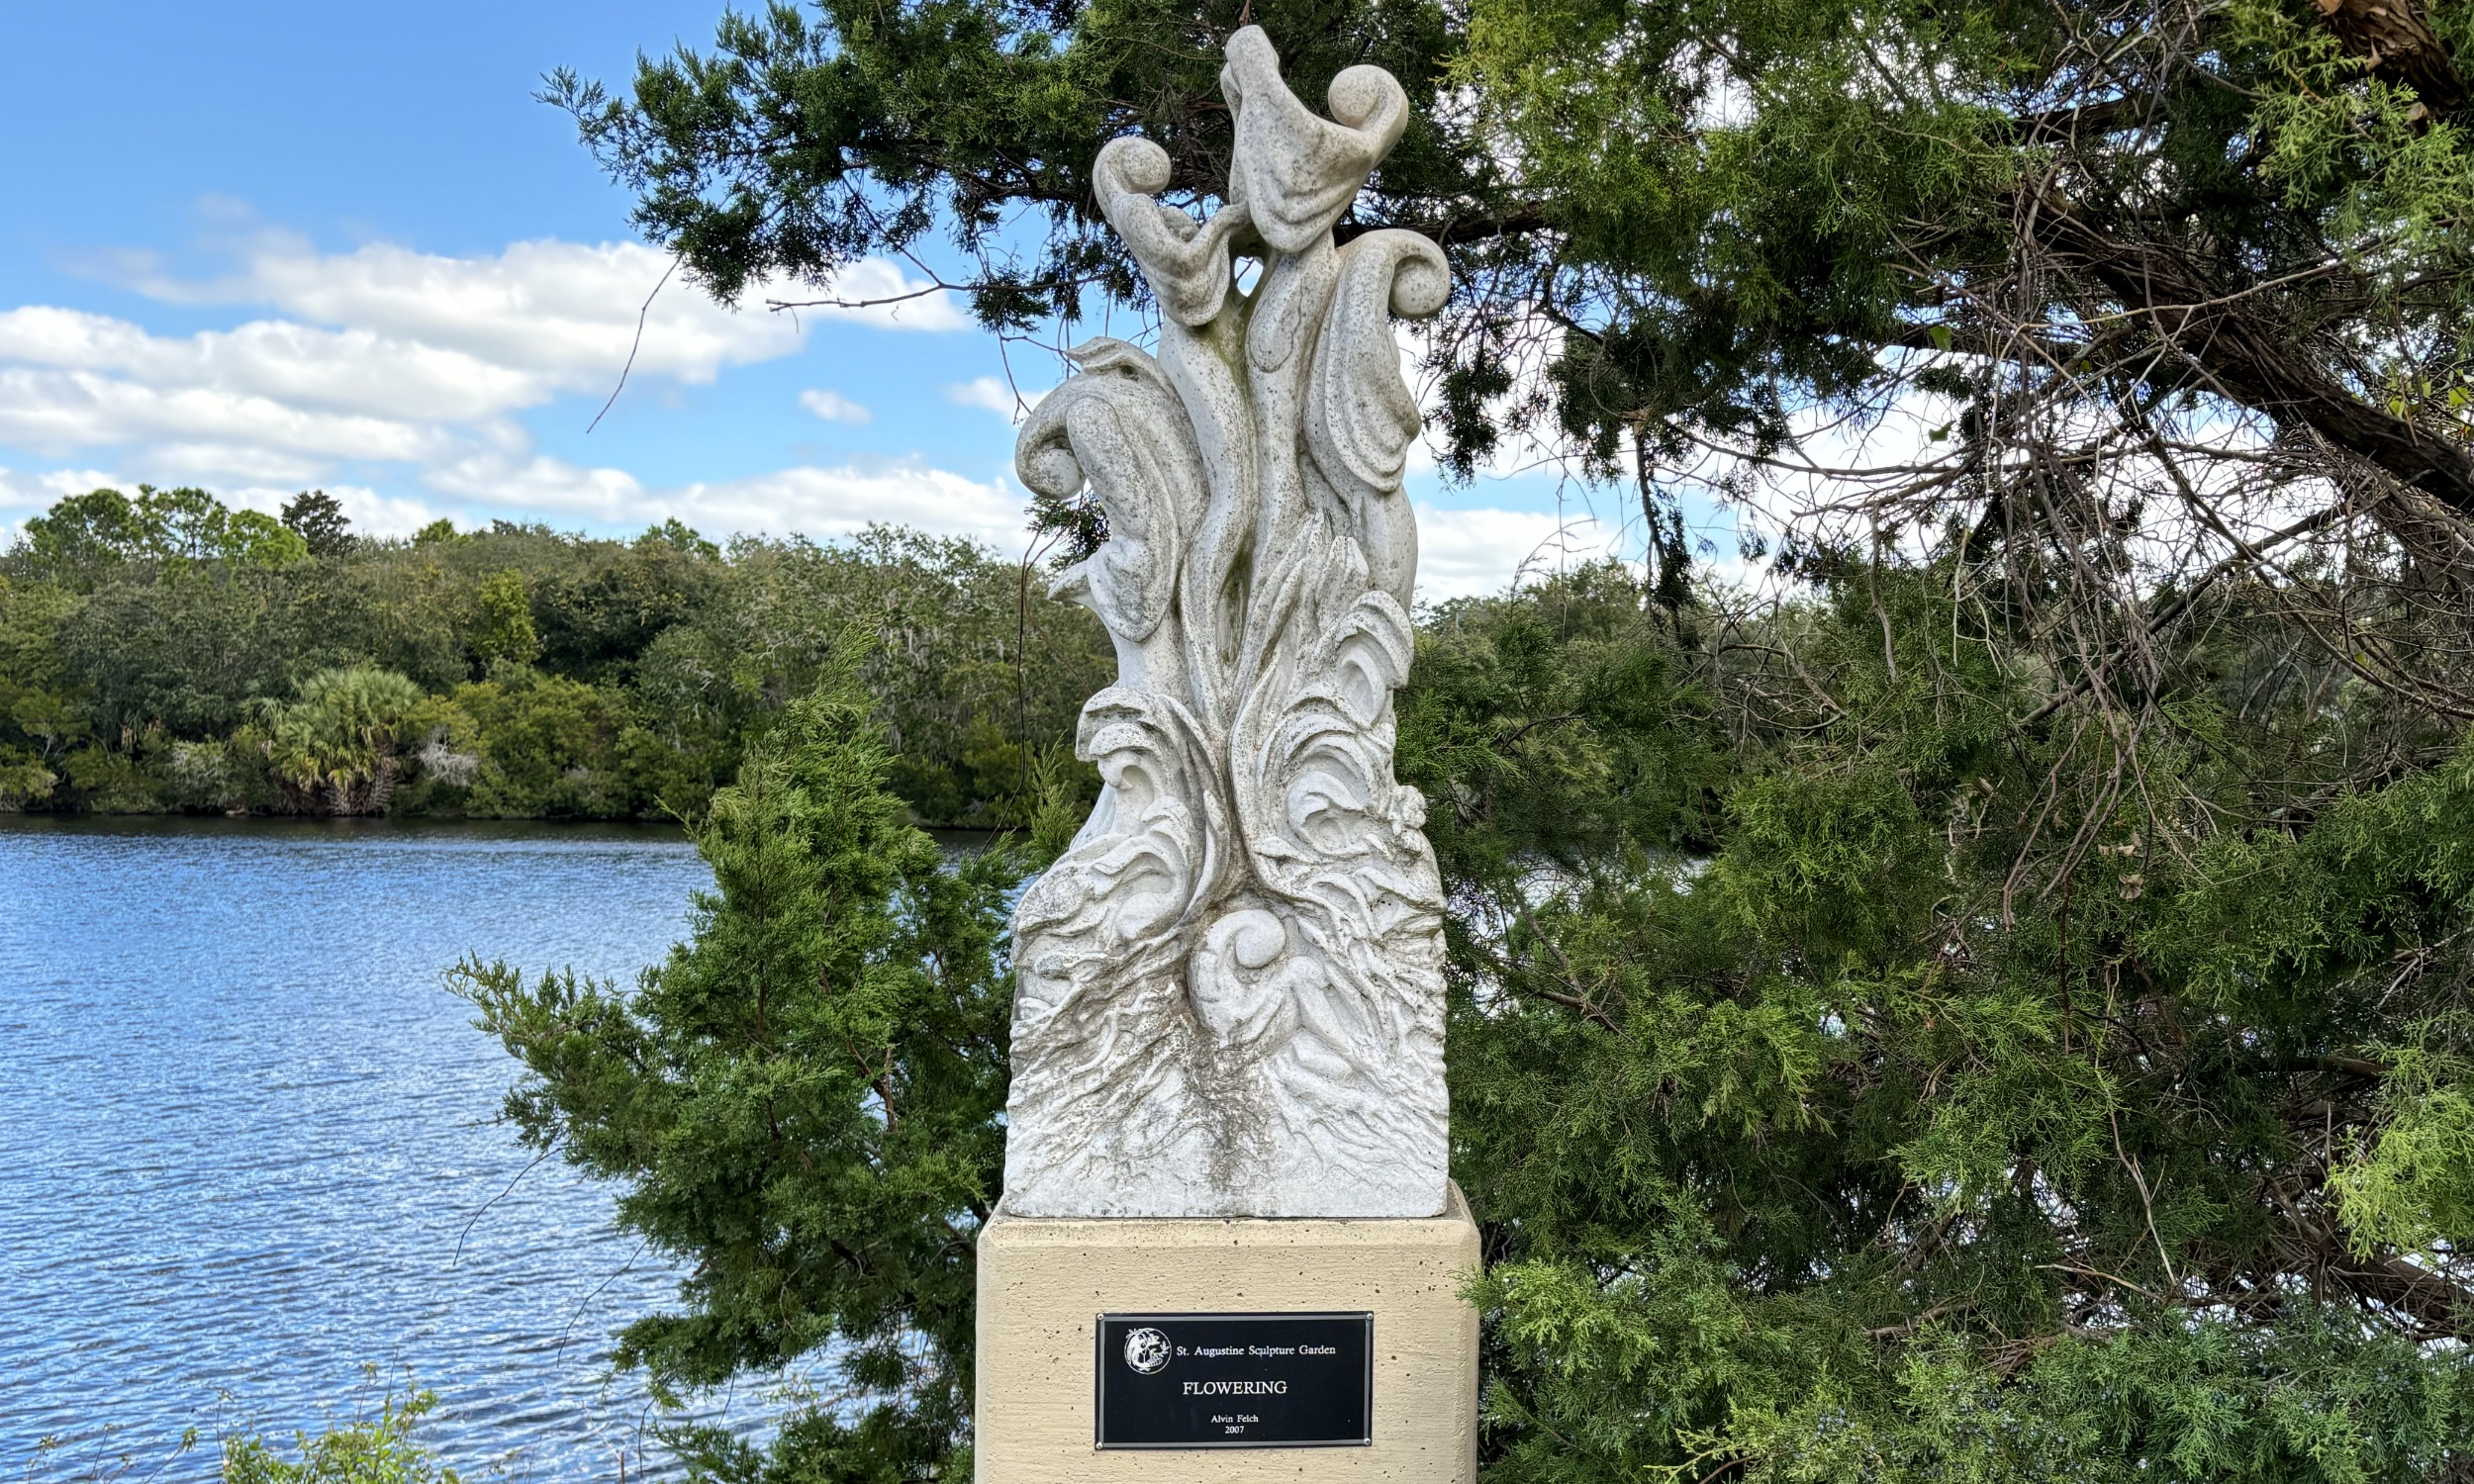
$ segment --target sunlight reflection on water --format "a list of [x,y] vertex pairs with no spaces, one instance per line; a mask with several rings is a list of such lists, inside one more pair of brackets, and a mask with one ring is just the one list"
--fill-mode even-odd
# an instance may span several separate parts
[[[636,1476],[647,1410],[639,1385],[606,1374],[610,1332],[671,1299],[675,1275],[610,1227],[611,1196],[553,1159],[516,1179],[532,1158],[494,1117],[516,1067],[441,987],[440,971],[466,951],[533,970],[556,965],[628,980],[684,933],[689,894],[711,877],[675,828],[0,819],[0,1476],[65,1477],[127,1452],[133,1479],[212,1478],[217,1428],[319,1429],[376,1399],[364,1362],[437,1390],[441,1403],[421,1434],[471,1480],[501,1462],[512,1479],[616,1477],[618,1450]],[[206,1436],[197,1452],[154,1470],[191,1424]],[[760,1418],[760,1388],[741,1388],[729,1420]],[[45,1436],[71,1439],[37,1462]]]

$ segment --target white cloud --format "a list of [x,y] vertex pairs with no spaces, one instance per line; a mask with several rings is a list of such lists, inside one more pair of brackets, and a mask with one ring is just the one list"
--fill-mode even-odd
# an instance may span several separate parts
[[[470,520],[498,514],[630,524],[675,513],[716,530],[797,529],[810,516],[839,531],[885,515],[1010,541],[1020,525],[1019,502],[998,486],[911,465],[788,470],[754,480],[652,490],[623,468],[586,468],[542,455],[518,415],[565,396],[604,396],[626,368],[631,382],[711,383],[730,368],[798,353],[820,317],[908,331],[969,328],[958,307],[895,265],[870,259],[847,270],[831,292],[844,299],[900,302],[771,313],[761,284],[740,310],[725,309],[676,275],[667,256],[639,244],[516,243],[497,253],[452,258],[381,243],[328,255],[281,233],[261,233],[244,243],[234,272],[205,282],[167,277],[142,254],[103,255],[126,285],[166,303],[251,306],[258,317],[202,330],[165,334],[132,319],[41,304],[0,309],[0,447],[54,461],[107,461],[118,473],[0,474],[0,522],[37,512],[63,494],[103,483],[206,484],[233,503],[270,510],[299,488],[327,486],[363,529],[397,533],[451,512]],[[869,408],[821,388],[800,398],[808,412],[834,421],[868,422]],[[382,495],[345,475],[369,463],[406,466],[404,486]]]
[[561,378],[532,368],[493,362],[476,354],[359,328],[322,329],[282,321],[261,321],[181,337],[157,337],[132,323],[99,315],[41,306],[0,312],[0,362],[61,373],[117,377],[155,388],[208,388],[337,410],[451,420],[487,416],[543,401],[561,387]]
[[819,539],[852,534],[874,521],[895,521],[933,533],[968,536],[1006,551],[1020,547],[1025,524],[1024,502],[1018,491],[999,481],[981,482],[913,460],[826,467],[800,467],[733,481],[692,485],[659,498],[682,518],[707,530],[801,532]]
[[1419,537],[1417,596],[1426,602],[1500,592],[1517,580],[1526,581],[1615,554],[1619,531],[1592,515],[1496,509],[1441,509],[1422,503],[1416,507]]
[[112,475],[96,469],[68,469],[41,472],[23,471],[0,466],[0,520],[7,523],[2,528],[13,534],[25,518],[40,513],[63,497],[117,484]]
[[[637,244],[517,243],[498,253],[454,259],[382,244],[325,256],[292,239],[259,237],[232,275],[208,282],[175,280],[124,263],[136,286],[162,301],[252,306],[256,319],[173,334],[110,315],[34,304],[0,311],[0,446],[77,467],[40,473],[0,469],[0,530],[72,492],[107,485],[203,483],[233,504],[271,511],[301,488],[325,487],[362,531],[402,535],[444,515],[472,525],[497,515],[624,529],[675,516],[711,533],[767,531],[832,538],[887,518],[1018,551],[1024,527],[1023,497],[1002,472],[979,479],[912,458],[784,468],[741,478],[653,486],[625,468],[587,466],[544,454],[518,417],[560,396],[605,396],[633,351],[632,379],[708,384],[731,368],[797,353],[817,315],[914,331],[968,327],[956,307],[938,295],[861,310],[726,311],[675,278],[644,304],[669,260]],[[1512,580],[1600,554],[1612,536],[1544,512],[1422,507],[1421,596],[1430,600],[1499,590]],[[1047,391],[989,375],[945,388],[950,401],[1015,420]],[[923,288],[892,264],[867,262],[847,273],[837,291],[846,299],[890,299]],[[811,387],[797,398],[806,413],[831,422],[868,423],[872,410],[838,391]],[[401,465],[408,477],[384,490],[364,482],[369,463]]]
[[[726,367],[795,354],[807,340],[803,321],[757,309],[725,310],[687,285],[672,283],[645,305],[668,260],[642,245],[528,242],[488,257],[446,258],[381,244],[328,257],[284,246],[255,253],[237,276],[205,284],[148,278],[141,286],[157,297],[187,302],[267,304],[291,316],[178,336],[159,336],[129,321],[61,308],[29,305],[0,313],[0,364],[13,376],[0,439],[45,451],[147,439],[202,422],[300,451],[419,459],[412,437],[359,424],[319,429],[316,418],[355,415],[406,423],[453,424],[506,416],[564,394],[598,392],[615,385],[620,373],[709,384]],[[846,276],[891,290],[909,282],[889,264],[861,263]],[[843,316],[893,323],[874,311]],[[922,310],[903,324],[935,320]],[[303,416],[276,418],[273,407]]]
[[62,497],[121,484],[110,473],[94,469],[64,469],[41,472],[18,470],[0,466],[0,547],[15,541],[28,518],[40,514]]
[[408,462],[423,470],[528,442],[513,415],[562,395],[611,387],[635,346],[634,373],[686,382],[711,381],[725,366],[787,355],[802,347],[806,332],[789,319],[721,309],[682,286],[658,298],[636,347],[636,311],[663,261],[643,247],[525,243],[494,257],[450,260],[378,245],[336,257],[261,252],[237,279],[213,285],[149,284],[155,293],[203,299],[249,296],[329,325],[274,318],[181,335],[159,335],[124,319],[42,305],[0,311],[0,444],[59,459],[102,448],[134,449],[148,468],[189,457],[178,478],[313,480],[341,460]]
[[[564,369],[583,364],[612,375],[634,346],[638,370],[706,382],[719,366],[796,349],[809,319],[848,320],[888,328],[935,331],[966,330],[972,323],[951,298],[883,259],[866,259],[845,269],[829,294],[766,284],[752,285],[737,309],[725,308],[670,270],[670,257],[638,242],[586,244],[547,239],[514,243],[497,255],[445,257],[379,242],[344,254],[320,254],[296,239],[272,234],[258,239],[235,274],[205,282],[146,275],[135,286],[173,303],[261,303],[317,323],[353,325],[480,354],[496,363]],[[763,307],[773,298],[819,299],[829,297],[868,308],[817,306],[776,313]]]
[[[408,536],[438,519],[451,516],[451,512],[420,499],[384,495],[366,486],[323,485],[324,492],[336,499],[353,530],[364,534],[382,536]],[[271,512],[279,507],[271,504],[264,507]],[[289,499],[292,492],[286,492],[282,498]],[[274,492],[264,492],[270,500]]]
[[857,425],[869,423],[874,419],[871,410],[829,389],[808,389],[801,392],[798,400],[802,408],[820,419]]
[[769,532],[826,539],[855,533],[874,521],[894,521],[935,533],[967,536],[1003,549],[1018,546],[1024,525],[1024,500],[1003,481],[978,481],[916,460],[865,460],[834,467],[797,466],[734,480],[700,482],[669,488],[647,487],[619,469],[590,469],[539,456],[517,461],[481,456],[441,470],[432,483],[447,493],[523,510],[537,516],[622,526],[652,524],[673,516],[709,533]]
[[965,383],[951,384],[944,389],[949,400],[961,406],[988,411],[1010,421],[1017,421],[1046,395],[1047,388],[1017,388],[1004,379],[994,376],[982,376]]
[[241,446],[259,455],[289,454],[306,470],[342,457],[424,461],[442,453],[455,438],[453,429],[436,421],[384,417],[308,405],[229,383],[204,385],[45,368],[0,366],[0,443],[61,459],[89,449],[134,444],[168,445],[206,443]]

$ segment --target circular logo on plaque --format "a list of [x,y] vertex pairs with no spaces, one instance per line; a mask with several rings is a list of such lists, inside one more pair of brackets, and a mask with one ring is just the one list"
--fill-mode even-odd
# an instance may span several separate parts
[[1169,1363],[1172,1352],[1170,1342],[1164,1333],[1155,1328],[1143,1327],[1127,1332],[1124,1344],[1124,1358],[1127,1365],[1137,1373],[1148,1375],[1159,1372]]

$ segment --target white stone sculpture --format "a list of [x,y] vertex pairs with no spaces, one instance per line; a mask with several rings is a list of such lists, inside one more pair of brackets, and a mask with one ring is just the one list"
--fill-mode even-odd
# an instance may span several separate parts
[[[1106,516],[1107,541],[1055,585],[1096,612],[1115,642],[1120,677],[1085,706],[1077,742],[1106,786],[1071,849],[1025,892],[1014,915],[1016,986],[1003,1210],[1022,1216],[1431,1217],[1445,1209],[1447,1150],[1440,883],[1418,791],[1394,783],[1392,696],[1411,664],[1416,532],[1400,480],[1420,412],[1400,373],[1390,316],[1429,317],[1446,303],[1448,265],[1429,237],[1373,230],[1336,248],[1332,229],[1404,129],[1408,101],[1388,72],[1355,65],[1332,80],[1326,121],[1289,93],[1264,32],[1249,26],[1230,39],[1220,86],[1234,116],[1235,148],[1224,208],[1203,224],[1153,199],[1170,181],[1166,151],[1139,138],[1110,141],[1095,161],[1099,207],[1143,268],[1164,314],[1157,355],[1106,337],[1072,352],[1080,371],[1040,403],[1021,432],[1016,467],[1030,488],[1063,498],[1088,486]],[[1253,292],[1237,291],[1232,255],[1261,264]]]

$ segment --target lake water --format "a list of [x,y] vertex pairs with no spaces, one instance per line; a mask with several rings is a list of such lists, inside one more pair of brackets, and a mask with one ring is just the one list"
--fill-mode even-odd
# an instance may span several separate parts
[[[606,1370],[610,1332],[671,1298],[675,1275],[610,1226],[611,1195],[552,1159],[537,1166],[494,1115],[517,1067],[441,986],[441,971],[466,951],[526,967],[567,966],[627,980],[683,934],[689,893],[711,878],[676,829],[210,821],[71,821],[0,816],[0,1479],[108,1476],[127,1455],[130,1480],[213,1478],[218,1429],[256,1428],[285,1438],[366,1410],[405,1369],[441,1398],[421,1434],[471,1480],[501,1465],[512,1479],[617,1478],[640,1473],[648,1412],[638,1386]],[[766,1400],[754,1390],[714,1404],[728,1421],[760,1419]],[[172,1450],[193,1424],[203,1438],[188,1456]]]

